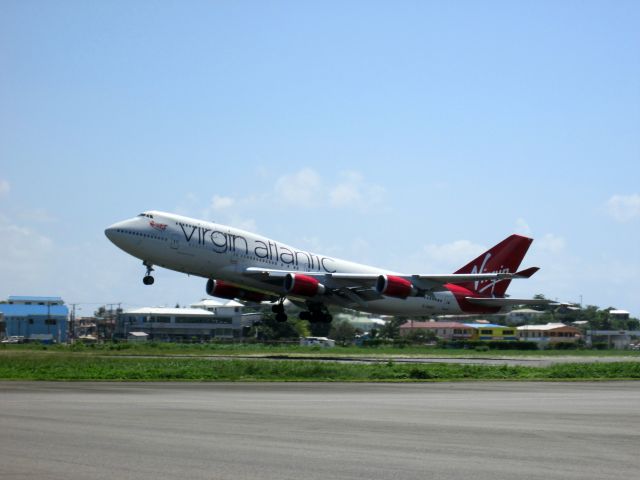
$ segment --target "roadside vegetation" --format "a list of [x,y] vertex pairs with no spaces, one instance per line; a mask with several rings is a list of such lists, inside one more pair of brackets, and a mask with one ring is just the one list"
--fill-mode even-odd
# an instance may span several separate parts
[[344,363],[325,361],[301,361],[156,357],[111,357],[64,352],[52,353],[45,351],[5,351],[0,351],[0,380],[15,380],[138,381],[289,381],[332,382],[337,381],[360,382],[405,382],[428,381],[497,380],[616,380],[640,379],[640,362],[561,364],[546,367],[469,365],[444,363],[432,364],[412,364],[396,363],[391,360],[372,364]]

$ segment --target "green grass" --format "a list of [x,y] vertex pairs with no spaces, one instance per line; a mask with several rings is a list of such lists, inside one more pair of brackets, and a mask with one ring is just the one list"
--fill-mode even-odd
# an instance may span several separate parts
[[228,356],[263,355],[317,356],[321,357],[346,356],[386,357],[401,356],[446,357],[533,357],[559,356],[602,357],[608,356],[640,358],[640,351],[616,350],[502,350],[477,351],[472,349],[449,349],[421,346],[395,347],[391,346],[365,347],[348,346],[325,349],[318,347],[302,347],[298,345],[282,345],[209,343],[205,344],[189,344],[150,342],[140,344],[118,343],[110,343],[88,346],[78,343],[71,345],[55,345],[47,346],[32,344],[9,345],[5,344],[0,345],[0,351],[30,351],[34,352],[46,350],[52,352],[83,352],[88,354],[111,355],[190,355],[197,356],[220,355]]
[[0,352],[0,380],[83,380],[118,381],[316,381],[380,382],[452,381],[471,380],[607,380],[640,379],[640,362],[561,364],[546,367],[470,365],[454,364],[401,364],[390,361],[373,364],[355,364],[326,361],[288,361],[233,359],[229,360],[193,358],[128,358],[66,353],[32,352],[5,352]]

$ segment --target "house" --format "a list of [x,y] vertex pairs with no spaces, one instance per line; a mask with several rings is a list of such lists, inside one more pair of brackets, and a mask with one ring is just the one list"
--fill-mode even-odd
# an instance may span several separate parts
[[517,327],[518,333],[521,340],[539,342],[541,347],[552,343],[574,343],[581,339],[582,335],[580,330],[573,326],[569,326],[562,323],[549,323],[545,325],[525,325]]
[[472,335],[471,340],[490,341],[513,341],[518,340],[517,332],[514,327],[510,327],[506,326],[488,323],[468,323],[470,324],[464,324],[472,329]]
[[434,333],[436,337],[445,340],[469,340],[473,335],[473,328],[458,322],[415,321],[411,320],[400,326],[400,335],[406,335],[414,331],[430,331]]

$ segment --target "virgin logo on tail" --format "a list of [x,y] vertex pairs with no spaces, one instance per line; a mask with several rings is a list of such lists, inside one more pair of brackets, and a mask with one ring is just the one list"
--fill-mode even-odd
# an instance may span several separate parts
[[[516,272],[528,248],[532,241],[532,239],[515,234],[508,237],[479,256],[455,272],[460,274],[469,273],[505,273]],[[504,295],[510,283],[509,279],[503,280],[492,280],[476,281],[460,284],[458,285],[478,293],[489,292],[493,295],[500,296]]]
[[[485,268],[488,262],[491,257],[491,253],[487,252],[482,261],[480,267],[474,265],[471,270],[471,274],[482,273],[508,273],[510,272],[509,268],[503,268],[501,265],[501,268],[497,270],[491,272],[487,272]],[[495,287],[496,283],[502,280],[485,280],[481,281],[479,280],[474,282],[474,290],[479,293],[483,293],[489,289],[491,294],[493,294]],[[481,284],[486,282],[487,284],[480,288],[479,288]]]

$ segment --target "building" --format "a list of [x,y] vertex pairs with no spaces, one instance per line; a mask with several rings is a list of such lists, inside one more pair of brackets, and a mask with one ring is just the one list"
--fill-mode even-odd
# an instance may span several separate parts
[[129,332],[127,337],[127,341],[130,343],[143,343],[147,341],[149,336],[147,333],[143,332]]
[[624,321],[629,320],[630,316],[630,312],[620,309],[613,309],[609,310],[609,315],[612,320],[622,320]]
[[545,312],[532,309],[523,308],[514,310],[513,310],[505,314],[505,320],[507,324],[514,325],[520,325],[529,323],[534,322],[543,315],[545,314]]
[[354,328],[363,332],[370,332],[371,330],[383,328],[387,322],[382,318],[374,316],[370,314],[366,314],[359,312],[349,310],[335,313],[333,316],[333,322],[340,322],[345,321],[352,325]]
[[4,315],[5,329],[5,336],[10,337],[23,337],[28,341],[57,342],[67,342],[67,335],[69,311],[61,297],[21,296],[10,296],[6,302],[0,304],[0,312]]
[[514,341],[518,340],[517,332],[514,327],[508,327],[506,326],[488,323],[467,323],[466,326],[472,328],[473,332],[471,340],[490,341]]
[[244,305],[231,300],[204,300],[187,308],[148,307],[124,311],[118,315],[115,335],[119,338],[128,338],[131,332],[139,332],[146,333],[149,340],[170,341],[209,341],[215,339],[223,339],[230,340],[242,337],[244,327],[248,327],[262,318],[260,313],[243,313]]
[[606,344],[607,348],[624,349],[629,348],[633,342],[640,338],[640,330],[587,330],[585,339],[587,346],[593,346],[593,344],[601,343]]
[[457,322],[415,321],[411,320],[400,326],[400,331],[401,337],[415,331],[429,331],[434,333],[437,338],[445,340],[470,340],[474,334],[474,329],[464,324]]
[[582,338],[581,331],[577,328],[573,326],[569,326],[562,323],[549,323],[545,325],[525,325],[517,327],[518,333],[521,340],[527,341],[538,342],[540,347],[555,343],[574,343]]

